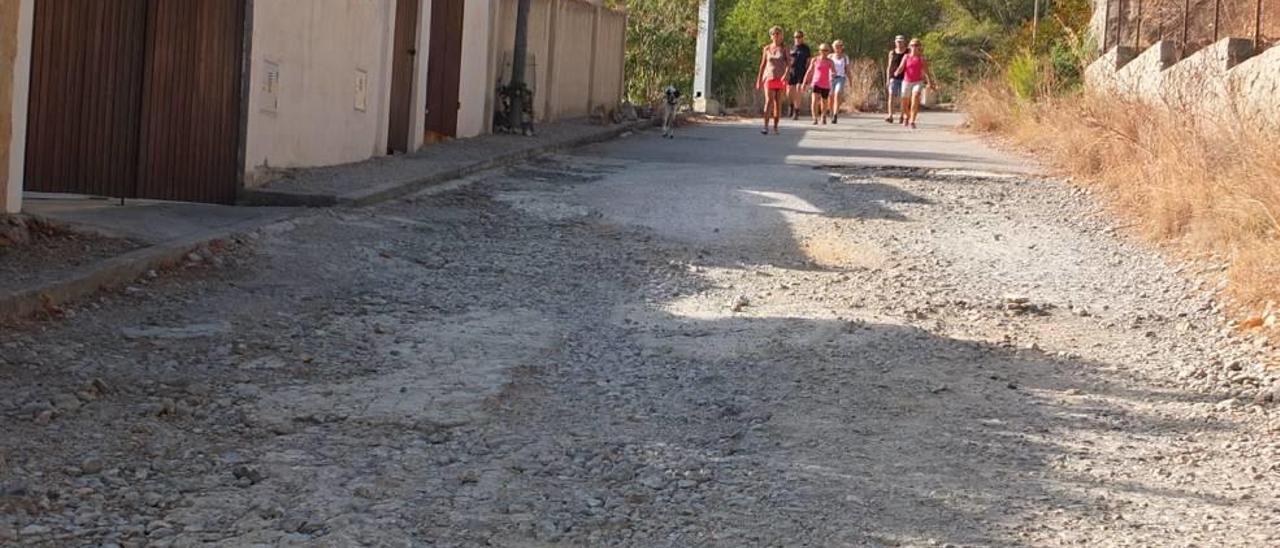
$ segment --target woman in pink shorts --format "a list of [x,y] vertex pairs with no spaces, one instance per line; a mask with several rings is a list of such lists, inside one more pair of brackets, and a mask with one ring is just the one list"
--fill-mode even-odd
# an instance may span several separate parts
[[817,125],[820,119],[822,124],[827,124],[829,100],[835,68],[834,61],[828,57],[832,49],[824,42],[819,47],[819,54],[811,63],[803,81],[810,87],[812,97],[811,104],[811,112],[813,116],[813,124]]
[[757,83],[757,89],[763,89],[765,94],[764,117],[764,127],[760,133],[768,135],[770,117],[773,121],[772,133],[778,134],[778,126],[781,114],[781,101],[786,91],[791,59],[789,53],[783,45],[783,33],[781,27],[775,26],[769,30],[771,42],[763,47]]

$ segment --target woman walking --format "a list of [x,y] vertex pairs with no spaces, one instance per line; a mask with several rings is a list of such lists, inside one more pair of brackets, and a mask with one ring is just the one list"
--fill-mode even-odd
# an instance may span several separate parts
[[834,70],[834,63],[829,56],[831,51],[829,46],[824,43],[819,46],[819,54],[810,64],[809,68],[804,77],[803,82],[810,88],[812,97],[811,102],[811,110],[814,125],[818,124],[820,118],[823,125],[827,124],[827,107],[829,102]]
[[886,67],[887,103],[887,113],[886,122],[893,123],[894,103],[900,103],[900,123],[906,124],[906,114],[909,104],[909,97],[903,93],[903,80],[898,71],[904,57],[909,53],[906,36],[898,35],[895,39],[893,49],[889,51]]
[[791,57],[783,44],[783,33],[781,27],[775,26],[769,30],[771,42],[762,48],[762,54],[757,81],[757,89],[763,90],[765,98],[764,115],[764,127],[760,133],[768,135],[770,117],[773,121],[772,133],[777,134],[779,121],[781,114],[781,103],[787,90],[788,80],[788,74],[791,67]]
[[832,42],[833,51],[829,56],[833,64],[833,72],[831,84],[830,101],[828,109],[832,116],[832,123],[836,125],[841,110],[842,94],[846,84],[852,77],[850,60],[844,52],[844,44],[842,40],[838,39]]
[[788,81],[788,95],[791,106],[791,120],[797,120],[799,115],[799,106],[803,99],[802,93],[804,86],[803,78],[811,61],[811,52],[809,47],[805,42],[805,35],[803,31],[796,30],[793,37],[793,46],[789,53],[791,57],[790,73]]
[[903,59],[897,73],[903,77],[903,93],[910,97],[910,106],[906,121],[912,129],[916,128],[916,122],[925,89],[934,89],[934,80],[928,68],[927,61],[923,55],[923,47],[919,39],[912,38],[909,45],[909,52]]

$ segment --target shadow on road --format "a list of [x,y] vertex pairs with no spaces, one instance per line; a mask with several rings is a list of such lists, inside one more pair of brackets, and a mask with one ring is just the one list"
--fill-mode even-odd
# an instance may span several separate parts
[[[1049,520],[1057,526],[1083,519],[1092,528],[1109,515],[1125,512],[1124,499],[1188,499],[1200,506],[1227,506],[1236,501],[1148,485],[1139,478],[1106,478],[1089,472],[1091,464],[1122,458],[1126,440],[1225,426],[1136,414],[1129,405],[1161,396],[1154,393],[1110,390],[1096,364],[942,336],[908,326],[791,318],[696,320],[667,316],[651,329],[698,334],[685,341],[663,338],[671,353],[649,366],[681,368],[684,376],[697,378],[698,390],[654,389],[655,432],[708,431],[720,436],[715,459],[740,465],[727,467],[725,482],[745,488],[726,490],[709,502],[728,529],[748,527],[755,520],[769,520],[775,532],[747,540],[815,543],[819,545],[924,545],[932,541],[1001,546],[1028,544],[1036,524]],[[688,444],[688,452],[707,449],[674,436],[657,434],[651,443]],[[733,504],[741,496],[754,497],[755,504]]]

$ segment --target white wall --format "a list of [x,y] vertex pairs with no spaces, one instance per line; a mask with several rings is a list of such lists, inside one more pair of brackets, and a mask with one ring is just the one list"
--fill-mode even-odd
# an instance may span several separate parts
[[462,47],[459,90],[460,108],[458,114],[457,136],[461,138],[477,136],[489,132],[490,120],[489,106],[492,89],[497,83],[490,74],[490,35],[493,24],[495,0],[466,0],[464,9]]
[[25,153],[32,31],[34,8],[34,0],[0,0],[0,39],[0,212],[17,213],[21,208]]
[[[395,0],[254,0],[253,5],[253,27],[246,152],[246,185],[251,186],[260,181],[262,168],[319,166],[355,162],[386,153],[392,39],[394,35]],[[267,62],[273,62],[279,67],[278,100],[273,113],[266,87]],[[363,70],[368,76],[367,106],[363,111],[356,108],[356,70]]]

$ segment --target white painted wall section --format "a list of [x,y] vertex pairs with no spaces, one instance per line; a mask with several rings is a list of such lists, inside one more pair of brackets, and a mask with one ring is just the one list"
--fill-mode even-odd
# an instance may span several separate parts
[[[354,162],[385,154],[390,90],[391,47],[394,34],[395,0],[254,0],[246,153],[246,186],[255,186],[271,168],[320,166]],[[358,90],[361,74],[367,79],[363,93]]]

